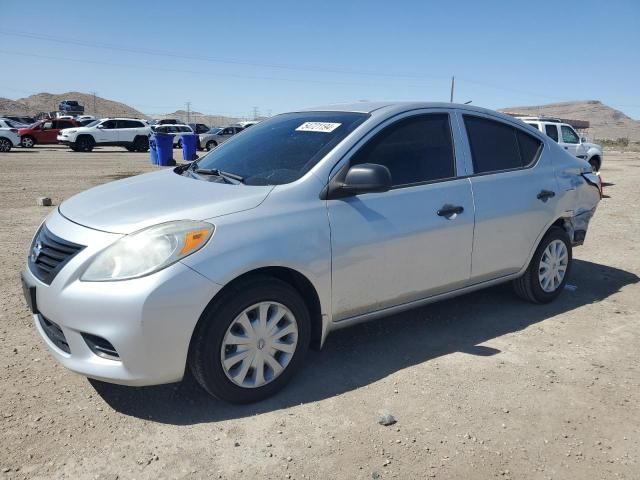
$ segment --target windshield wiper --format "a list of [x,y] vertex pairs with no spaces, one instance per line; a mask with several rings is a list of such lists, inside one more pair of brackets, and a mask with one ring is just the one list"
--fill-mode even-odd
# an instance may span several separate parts
[[244,183],[244,177],[231,173],[219,170],[220,169],[215,169],[195,168],[193,171],[198,174],[205,175],[211,175],[221,177],[230,183],[237,184]]

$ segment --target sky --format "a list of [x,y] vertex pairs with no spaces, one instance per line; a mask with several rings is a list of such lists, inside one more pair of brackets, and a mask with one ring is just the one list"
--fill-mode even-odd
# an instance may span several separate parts
[[451,77],[455,76],[455,101],[493,108],[550,103],[560,101],[596,99],[640,120],[640,0],[578,1],[463,1],[291,0],[214,2],[136,1],[67,2],[2,0],[0,7],[0,96],[15,99],[39,92],[61,93],[69,91],[95,92],[102,97],[124,102],[147,114],[169,113],[187,107],[204,113],[244,117],[275,114],[304,107],[367,100],[449,101]]

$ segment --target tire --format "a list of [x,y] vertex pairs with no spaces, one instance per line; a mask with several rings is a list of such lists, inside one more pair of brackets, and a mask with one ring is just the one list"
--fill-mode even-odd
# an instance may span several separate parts
[[[251,403],[270,397],[285,386],[300,366],[309,347],[310,335],[310,319],[308,310],[298,291],[288,284],[275,278],[264,276],[259,276],[237,284],[209,305],[202,316],[192,338],[189,359],[190,369],[198,383],[210,394],[222,400],[232,403]],[[266,323],[267,327],[276,329],[276,335],[262,334],[260,330],[259,312],[264,312],[261,318],[267,318],[275,312],[283,312],[283,316],[274,324]],[[272,366],[275,361],[281,370],[278,374]],[[234,354],[245,358],[233,363]],[[233,339],[242,339],[243,344],[234,344]],[[228,363],[228,369],[222,364],[225,359]],[[278,348],[288,348],[288,354]]]
[[179,139],[176,145],[176,148],[181,149],[182,149],[182,146],[181,139]]
[[13,146],[11,141],[6,138],[2,137],[0,137],[0,152],[9,152]]
[[149,141],[148,137],[143,136],[139,136],[134,139],[133,150],[139,152],[143,153],[148,151],[149,149]]
[[82,136],[77,138],[75,143],[77,151],[88,152],[92,151],[95,145],[95,142],[93,138],[89,136]]
[[597,157],[591,157],[593,158],[589,159],[589,163],[592,167],[593,172],[599,172],[600,168],[600,159]]
[[21,138],[21,146],[25,148],[33,148],[36,142],[34,137],[28,135]]
[[136,150],[137,149],[133,146],[127,146],[125,147],[127,151],[131,152],[135,152]]
[[[513,282],[516,294],[523,299],[533,303],[543,304],[553,301],[562,291],[571,272],[572,262],[572,245],[568,235],[561,227],[552,227],[543,238],[535,252],[525,273]],[[552,255],[554,248],[559,248],[565,255],[560,255],[556,258]],[[553,267],[545,268],[542,264],[543,258],[546,264],[559,265],[557,268]],[[553,277],[550,283],[545,285],[545,281],[551,277]],[[554,271],[558,273],[557,277],[553,275]],[[560,273],[564,266],[564,274]],[[557,281],[561,274],[561,280]],[[546,276],[544,272],[549,272]]]
[[207,151],[209,151],[216,147],[218,143],[212,140],[206,143],[206,147],[205,147]]

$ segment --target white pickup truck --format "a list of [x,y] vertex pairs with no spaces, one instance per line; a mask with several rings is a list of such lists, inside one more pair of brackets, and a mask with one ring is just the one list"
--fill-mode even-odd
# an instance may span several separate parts
[[601,168],[603,159],[603,150],[601,146],[596,144],[586,142],[586,138],[580,136],[572,126],[558,119],[546,117],[520,117],[520,120],[546,134],[550,137],[566,150],[570,153],[578,158],[584,159],[590,163],[594,172],[598,172]]

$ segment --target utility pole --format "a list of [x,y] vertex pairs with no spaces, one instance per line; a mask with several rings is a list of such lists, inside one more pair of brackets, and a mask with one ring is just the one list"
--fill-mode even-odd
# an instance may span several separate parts
[[90,92],[93,96],[93,112],[94,116],[98,117],[97,113],[96,104],[96,98],[97,92],[93,91],[94,92]]
[[450,99],[450,103],[453,103],[454,95],[455,78],[456,77],[452,76],[451,81]]
[[257,120],[259,113],[258,107],[256,106],[254,106],[253,109],[253,120]]
[[190,123],[190,110],[191,102],[186,102],[187,112],[187,123]]

